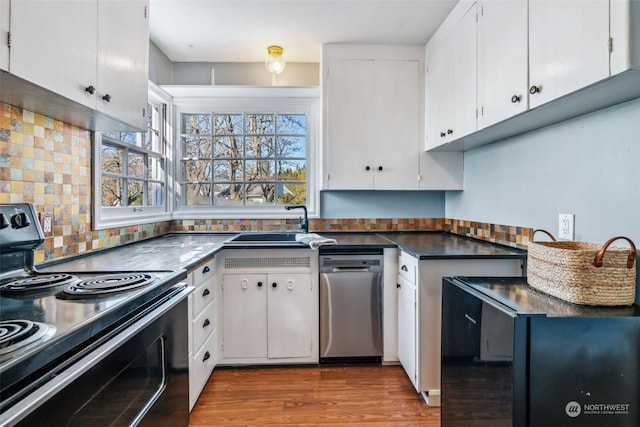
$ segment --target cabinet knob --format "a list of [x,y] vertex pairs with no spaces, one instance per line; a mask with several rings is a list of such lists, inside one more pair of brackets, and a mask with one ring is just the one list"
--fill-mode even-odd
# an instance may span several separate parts
[[453,135],[453,130],[452,129],[448,129],[447,132],[447,134],[451,135],[452,133]]
[[205,319],[204,323],[203,321],[203,326],[201,327],[205,328],[211,324],[209,323],[211,323],[209,319]]
[[402,287],[401,286],[398,282],[396,285],[396,286],[398,289]]
[[404,271],[408,271],[408,269],[406,265],[402,265],[401,270]]
[[378,166],[378,171],[383,171],[383,167],[382,166]]
[[275,282],[273,284],[272,282],[272,287],[275,288],[279,285]]
[[202,271],[202,274],[206,274],[206,273],[210,272],[210,268],[207,266],[205,266]]
[[258,287],[262,287],[263,285],[263,283],[262,282],[258,282],[257,285]]
[[370,166],[366,166],[365,169],[366,171],[370,171],[371,169],[371,167]]
[[110,102],[112,98],[111,95],[107,94],[103,96],[102,99],[107,102]]
[[85,88],[85,92],[87,92],[93,95],[94,94],[96,90],[94,86],[91,85]]
[[440,134],[440,138],[441,136],[442,138],[446,136],[446,133],[445,132],[441,132]]
[[209,295],[210,293],[209,289],[207,288],[205,288],[202,294],[202,297],[205,297]]
[[536,85],[529,87],[529,93],[533,95],[534,94],[541,92],[541,86],[534,86]]
[[512,104],[513,103],[517,103],[521,101],[521,96],[519,95],[513,95],[511,99]]
[[203,359],[203,362],[207,360],[212,356],[210,354],[207,350],[204,355],[202,361]]

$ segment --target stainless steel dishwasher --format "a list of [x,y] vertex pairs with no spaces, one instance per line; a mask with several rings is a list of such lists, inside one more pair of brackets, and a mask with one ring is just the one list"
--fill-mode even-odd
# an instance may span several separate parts
[[381,249],[369,252],[320,254],[320,363],[334,362],[365,361],[380,362],[382,354],[382,327],[383,257]]

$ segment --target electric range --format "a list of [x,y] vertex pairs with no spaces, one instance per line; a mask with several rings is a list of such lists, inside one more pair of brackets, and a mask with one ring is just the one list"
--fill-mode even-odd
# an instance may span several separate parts
[[[33,251],[45,241],[35,209],[31,204],[0,205],[0,425],[13,424],[28,417],[36,408],[23,409],[26,400],[33,400],[32,394],[45,387],[55,378],[79,363],[82,359],[122,333],[145,316],[149,317],[161,304],[176,304],[183,300],[186,308],[186,285],[180,281],[186,278],[185,271],[95,271],[43,273],[38,271],[34,264]],[[141,404],[139,415],[150,411]],[[41,406],[46,404],[46,399],[42,399]]]

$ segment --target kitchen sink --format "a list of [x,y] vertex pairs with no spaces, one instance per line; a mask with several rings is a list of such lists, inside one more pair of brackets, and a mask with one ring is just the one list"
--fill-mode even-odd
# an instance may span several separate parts
[[296,236],[300,233],[290,232],[269,232],[265,233],[259,232],[249,232],[240,234],[233,238],[225,242],[225,245],[234,244],[246,245],[249,244],[262,245],[266,244],[271,245],[289,245],[296,242]]

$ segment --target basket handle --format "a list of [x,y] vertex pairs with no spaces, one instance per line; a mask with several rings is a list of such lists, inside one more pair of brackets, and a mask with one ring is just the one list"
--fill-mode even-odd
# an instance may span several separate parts
[[612,238],[605,242],[600,250],[596,254],[593,263],[594,267],[601,267],[603,263],[603,258],[606,250],[612,242],[619,239],[623,239],[627,241],[630,246],[630,252],[628,258],[627,264],[627,268],[630,269],[633,267],[636,257],[636,248],[633,242],[629,238],[622,236],[618,236]]
[[543,229],[536,229],[532,232],[530,241],[532,241],[533,243],[534,236],[536,233],[537,232],[541,232],[545,234],[554,242],[556,241],[556,238],[549,232]]

